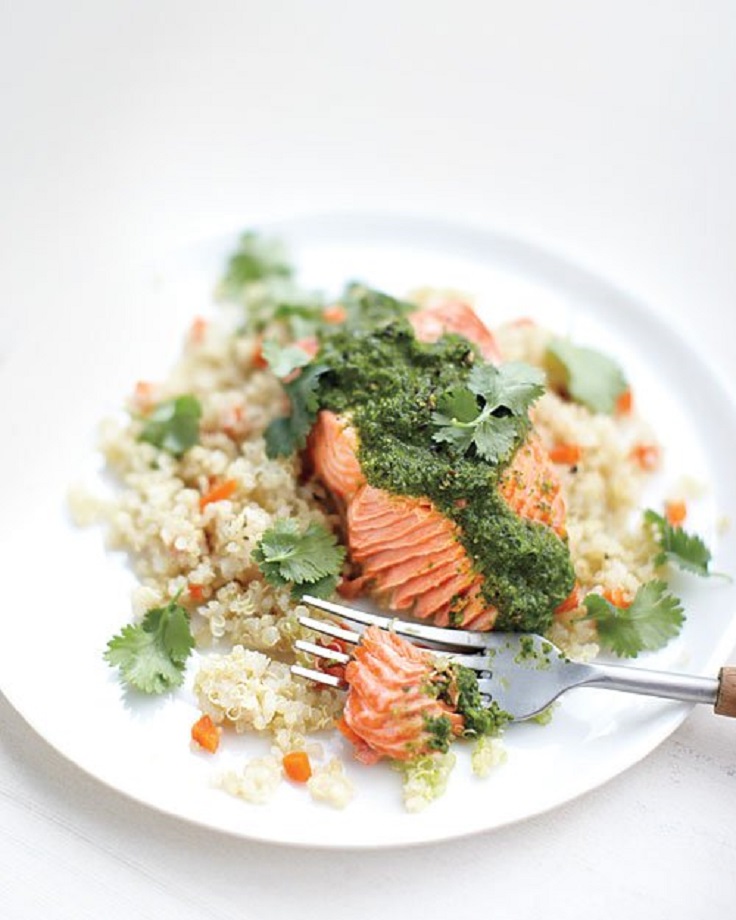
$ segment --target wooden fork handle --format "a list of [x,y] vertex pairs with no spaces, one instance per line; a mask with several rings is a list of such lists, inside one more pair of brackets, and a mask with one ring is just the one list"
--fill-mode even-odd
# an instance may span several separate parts
[[719,685],[718,692],[714,709],[716,714],[725,716],[736,717],[736,667],[725,667],[720,670],[718,679]]

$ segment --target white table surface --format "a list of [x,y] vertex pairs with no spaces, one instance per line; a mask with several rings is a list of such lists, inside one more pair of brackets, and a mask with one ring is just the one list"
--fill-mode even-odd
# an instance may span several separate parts
[[[154,246],[188,243],[272,216],[350,208],[446,216],[499,230],[546,247],[620,284],[685,333],[736,390],[736,109],[736,8],[729,2],[410,2],[175,2],[90,2],[0,5],[0,356],[41,299],[110,288],[117,267],[144,259]],[[101,917],[232,918],[423,916],[698,918],[732,906],[736,892],[736,726],[699,709],[656,751],[608,785],[550,813],[495,832],[442,845],[361,854],[287,849],[228,838],[158,815],[102,786],[50,749],[0,695],[0,917],[12,920]]]

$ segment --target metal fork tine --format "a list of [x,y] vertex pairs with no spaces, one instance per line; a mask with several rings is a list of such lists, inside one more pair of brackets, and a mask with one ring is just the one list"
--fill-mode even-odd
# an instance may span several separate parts
[[302,625],[312,630],[323,633],[350,643],[355,644],[359,643],[361,638],[359,633],[340,627],[329,621],[323,620],[319,620],[306,616],[300,616],[297,621]]
[[297,665],[292,665],[290,669],[292,674],[305,678],[312,681],[336,688],[341,688],[345,686],[345,683],[340,677],[316,670]]
[[366,625],[375,625],[385,629],[390,629],[400,634],[433,644],[445,649],[449,647],[472,650],[486,650],[487,644],[482,633],[475,633],[468,631],[435,627],[370,613],[341,605],[308,595],[303,595],[301,599],[303,603],[332,614]]
[[458,654],[448,651],[431,649],[430,651],[434,654],[450,660],[455,664],[471,669],[481,674],[492,674],[493,670],[493,657],[487,653],[481,652],[469,655]]
[[[449,650],[439,650],[431,649],[433,653],[443,657],[448,657],[455,663],[472,669],[478,672],[492,672],[492,652],[482,651],[467,655],[458,654]],[[295,648],[321,658],[330,659],[342,664],[348,663],[352,657],[348,654],[330,649],[305,640],[297,640],[294,644]],[[336,630],[341,629],[323,621],[310,620],[311,618],[303,617],[298,621],[304,625],[310,626],[315,623],[322,627],[326,624],[332,636],[332,629]],[[345,639],[346,630],[341,630],[341,637]],[[351,634],[357,637],[354,641],[358,641],[360,637],[355,634]]]
[[342,664],[347,664],[350,660],[350,655],[303,640],[298,640],[294,643],[294,647],[317,657],[323,658],[335,661]]

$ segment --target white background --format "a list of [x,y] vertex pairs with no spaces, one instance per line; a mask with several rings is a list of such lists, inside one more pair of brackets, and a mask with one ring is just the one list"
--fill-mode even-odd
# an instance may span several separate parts
[[[89,335],[103,334],[107,317],[124,308],[114,278],[159,247],[190,243],[274,216],[333,210],[377,210],[451,217],[492,228],[549,248],[634,293],[686,334],[735,390],[736,214],[736,7],[726,2],[343,2],[98,2],[0,3],[0,359],[51,299],[61,312],[78,297],[100,296],[100,319]],[[0,916],[12,918],[158,917],[277,918],[486,915],[500,917],[698,918],[731,906],[736,892],[736,726],[700,710],[658,751],[605,787],[548,815],[465,841],[410,850],[357,854],[282,849],[226,838],[150,812],[97,784],[53,752],[0,696]],[[32,611],[2,610],[2,617],[27,615],[33,642]]]

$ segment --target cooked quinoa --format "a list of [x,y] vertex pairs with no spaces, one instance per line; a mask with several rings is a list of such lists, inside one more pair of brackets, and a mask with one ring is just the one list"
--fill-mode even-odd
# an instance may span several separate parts
[[[631,448],[638,443],[653,443],[655,439],[650,427],[636,415],[607,415],[596,413],[549,390],[540,399],[533,409],[534,426],[548,449],[560,444],[575,444],[581,448],[581,455],[574,465],[557,467],[563,483],[567,512],[567,528],[571,554],[582,597],[587,593],[621,589],[630,600],[640,586],[654,577],[653,557],[657,554],[653,535],[642,526],[639,511],[642,491],[650,474],[631,458]],[[518,360],[541,366],[546,348],[554,334],[536,324],[510,323],[496,329],[500,348],[508,360]],[[586,609],[580,607],[557,619],[550,630],[550,638],[573,658],[587,660],[598,654],[593,623],[579,621]]]
[[[269,422],[285,410],[281,382],[258,360],[258,340],[215,322],[196,321],[186,339],[181,360],[164,382],[138,384],[128,400],[128,417],[105,422],[99,440],[108,467],[120,485],[113,499],[92,498],[77,489],[70,498],[73,511],[80,524],[103,519],[109,547],[127,552],[139,582],[131,600],[135,617],[176,597],[188,608],[199,648],[206,653],[193,684],[199,707],[217,724],[270,737],[275,751],[219,778],[223,788],[251,802],[267,801],[283,778],[279,753],[308,747],[310,733],[334,727],[343,702],[338,691],[313,687],[290,674],[293,641],[305,632],[296,619],[307,610],[293,600],[288,589],[268,585],[251,556],[264,532],[280,519],[337,525],[325,512],[319,485],[300,481],[298,459],[268,458],[262,433]],[[548,391],[532,411],[535,425],[546,446],[572,442],[582,448],[578,463],[559,467],[567,503],[570,549],[581,593],[617,588],[632,598],[640,585],[653,577],[654,538],[633,519],[647,475],[629,456],[633,443],[654,438],[636,416],[597,415]],[[179,459],[139,440],[145,413],[153,405],[183,393],[194,395],[202,405],[201,440]],[[550,333],[532,324],[509,324],[494,331],[506,358],[540,365]],[[580,620],[586,609],[579,606],[553,625],[550,637],[574,658],[590,658],[598,652],[593,622]],[[318,764],[307,786],[315,799],[343,808],[355,793],[339,759]],[[432,797],[419,769],[405,777],[405,798],[412,811],[421,807]],[[505,757],[499,741],[488,741],[477,746],[473,762],[481,776]],[[451,757],[423,769],[435,791],[444,787]],[[202,498],[213,482],[233,481],[229,497],[203,505]],[[433,300],[429,291],[415,298],[425,305]]]

